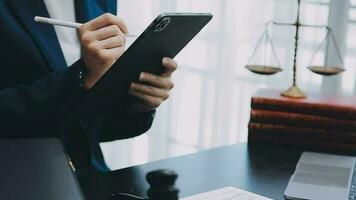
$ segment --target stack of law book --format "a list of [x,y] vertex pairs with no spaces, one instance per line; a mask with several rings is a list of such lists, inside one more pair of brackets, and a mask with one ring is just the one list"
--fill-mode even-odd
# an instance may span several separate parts
[[307,98],[303,99],[293,99],[282,97],[280,91],[271,89],[262,89],[253,96],[251,102],[251,114],[249,126],[249,143],[271,143],[299,147],[310,150],[325,151],[334,151],[354,154],[356,151],[356,97],[350,96],[325,95],[309,94]]

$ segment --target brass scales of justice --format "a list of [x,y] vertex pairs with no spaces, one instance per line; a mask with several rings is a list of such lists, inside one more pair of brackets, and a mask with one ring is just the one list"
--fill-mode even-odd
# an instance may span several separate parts
[[[300,18],[301,0],[298,0],[298,8],[297,19],[295,23],[288,23],[268,22],[264,33],[254,49],[253,54],[249,60],[245,68],[254,73],[261,75],[272,75],[282,71],[281,65],[280,63],[271,38],[269,32],[269,28],[271,25],[284,26],[296,26],[295,41],[294,55],[293,68],[293,85],[287,90],[282,92],[281,95],[285,97],[298,99],[299,98],[306,98],[307,96],[297,85],[297,61],[298,53],[299,31],[301,27],[318,28],[322,29],[326,29],[327,32],[325,38],[321,44],[317,49],[310,60],[313,61],[316,54],[320,51],[324,44],[331,41],[335,47],[338,58],[341,63],[341,66],[325,66],[311,65],[307,68],[314,73],[324,76],[331,76],[339,74],[345,71],[343,61],[340,50],[337,44],[335,36],[333,32],[329,26],[310,25],[300,24]],[[272,54],[277,62],[277,65],[266,65],[266,63],[260,64],[253,64],[252,61],[261,45],[262,45],[263,41],[270,44],[272,52]]]

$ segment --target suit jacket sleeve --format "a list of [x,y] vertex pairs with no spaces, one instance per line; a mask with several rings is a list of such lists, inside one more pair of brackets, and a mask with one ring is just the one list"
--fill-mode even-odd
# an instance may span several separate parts
[[70,107],[83,95],[83,91],[80,86],[79,72],[83,66],[81,61],[79,61],[71,67],[61,72],[55,72],[47,74],[31,84],[27,85],[20,85],[13,87],[4,89],[0,91],[0,119],[1,123],[0,130],[0,136],[7,137],[32,137],[55,136],[56,131],[56,127],[59,128],[65,120],[66,115],[69,111]]
[[[146,132],[151,126],[155,115],[155,111],[144,113],[133,113],[129,108],[128,102],[121,98],[128,99],[126,98],[132,99],[126,95],[128,95],[128,91],[120,91],[120,95],[113,97],[96,98],[92,99],[92,94],[87,94],[72,106],[72,108],[69,119],[80,122],[80,125],[93,143],[112,141],[122,139],[126,139],[138,136]],[[93,94],[96,96],[100,96],[102,94]]]
[[98,142],[105,142],[122,139],[126,139],[138,136],[147,131],[151,126],[155,115],[155,111],[145,113],[135,112],[130,108],[130,101],[126,99],[133,99],[128,96],[128,92],[124,88],[120,88],[118,92],[119,96],[105,96],[101,98],[101,94],[87,95],[82,99],[75,108],[75,113],[74,111],[75,118],[79,119],[83,128],[88,135],[89,133],[89,138]]
[[122,139],[126,139],[138,136],[146,132],[151,126],[155,115],[155,110],[147,113],[143,113],[133,116],[128,111],[119,113],[111,112],[104,114],[91,118],[82,118],[81,121],[86,131],[90,138],[100,142],[107,142]]
[[[80,99],[86,95],[80,85],[79,72],[84,68],[84,61],[80,60],[64,71],[50,73],[40,78],[31,84],[27,85],[20,85],[13,87],[4,89],[0,91],[0,136],[5,137],[50,137],[57,136],[58,132],[70,119],[78,117],[73,111],[75,107],[80,105]],[[74,121],[80,121],[82,126],[88,132],[95,133],[95,137],[99,141],[109,141],[134,137],[143,133],[149,129],[153,120],[154,112],[140,114],[134,116],[130,116],[129,110],[118,103],[117,107],[121,109],[90,117],[82,116]]]

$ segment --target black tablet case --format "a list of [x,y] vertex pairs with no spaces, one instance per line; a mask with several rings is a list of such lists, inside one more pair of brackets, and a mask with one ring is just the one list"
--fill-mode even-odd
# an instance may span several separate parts
[[[169,57],[173,58],[192,40],[213,17],[210,13],[167,13],[158,16],[131,46],[95,85],[80,104],[84,107],[90,107],[90,113],[93,109],[102,110],[104,106],[109,110],[111,105],[117,104],[118,101],[122,104],[128,104],[130,100],[127,93],[131,82],[137,80],[141,72],[148,72],[159,75],[163,68],[162,63],[162,57]],[[165,26],[168,18],[169,23]],[[164,28],[159,31],[160,27]]]
[[70,166],[60,141],[56,139],[0,139],[0,157],[1,161],[0,168],[0,199],[9,200],[23,200],[27,199],[42,200],[82,200],[83,198],[79,186]]

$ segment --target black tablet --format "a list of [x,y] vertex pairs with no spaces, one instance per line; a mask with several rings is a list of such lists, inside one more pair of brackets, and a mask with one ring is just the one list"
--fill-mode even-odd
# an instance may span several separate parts
[[[159,74],[163,71],[162,60],[165,57],[169,57],[173,58],[196,36],[213,17],[211,13],[165,13],[158,16],[124,53],[118,60],[104,75],[94,86],[89,92],[86,98],[87,98],[84,104],[99,104],[94,102],[104,102],[109,107],[112,103],[119,101],[122,105],[129,98],[128,94],[129,84],[134,81],[137,81],[141,72],[147,72],[155,74]],[[96,109],[101,110],[97,106]]]

